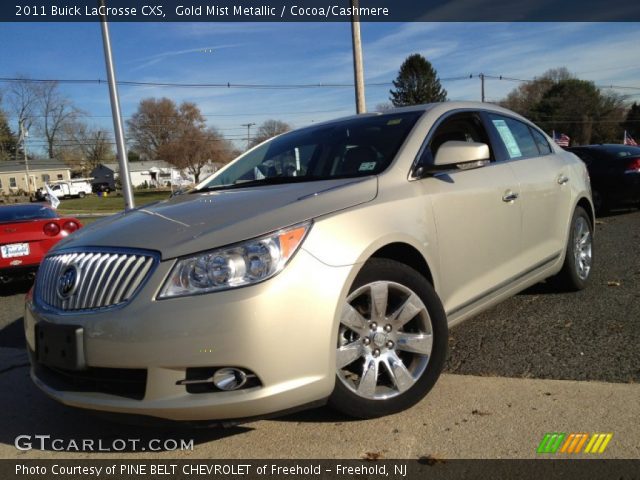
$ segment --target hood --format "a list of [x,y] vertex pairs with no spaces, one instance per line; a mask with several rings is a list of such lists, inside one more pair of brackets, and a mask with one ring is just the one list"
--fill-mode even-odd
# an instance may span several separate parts
[[161,202],[145,206],[98,221],[78,231],[66,239],[58,243],[52,251],[85,247],[120,247],[153,250],[159,251],[163,259],[168,259],[231,244],[265,234],[285,227],[373,200],[377,194],[377,177],[340,179],[217,191],[181,195]]

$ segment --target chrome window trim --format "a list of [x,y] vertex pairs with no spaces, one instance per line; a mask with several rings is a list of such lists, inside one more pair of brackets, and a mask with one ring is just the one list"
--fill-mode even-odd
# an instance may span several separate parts
[[[441,124],[451,116],[461,113],[475,113],[487,115],[492,114],[503,116],[524,124],[530,128],[538,130],[547,140],[547,135],[534,124],[525,119],[525,120],[518,118],[503,112],[485,108],[458,108],[460,109],[450,110],[439,117],[430,128],[417,153],[413,161],[409,170],[407,179],[411,182],[423,179],[425,177],[418,177],[414,175],[418,162],[432,138],[434,133]],[[558,154],[555,150],[552,142],[548,142],[551,150],[550,153],[542,154],[535,156],[500,159],[496,158],[492,160],[482,168],[489,168],[493,166],[524,160]],[[439,172],[440,174],[458,172],[463,172],[466,170],[452,169],[445,172]],[[492,141],[491,132],[486,131],[490,142]],[[495,156],[495,147],[492,143],[490,147],[493,151]],[[483,121],[483,128],[487,128]]]

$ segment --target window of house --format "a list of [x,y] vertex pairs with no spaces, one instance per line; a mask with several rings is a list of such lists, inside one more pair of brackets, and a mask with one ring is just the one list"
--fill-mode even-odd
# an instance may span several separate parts
[[49,183],[50,179],[50,175],[48,174],[42,174],[41,178],[44,183]]
[[14,177],[10,177],[9,182],[10,189],[11,188],[16,188],[17,186],[16,178]]
[[57,174],[57,179],[59,180],[63,180],[63,175],[61,174]]

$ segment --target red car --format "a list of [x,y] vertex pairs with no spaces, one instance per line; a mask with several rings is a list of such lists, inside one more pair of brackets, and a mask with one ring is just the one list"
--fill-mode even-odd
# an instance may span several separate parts
[[59,217],[55,210],[41,204],[17,204],[13,205],[0,206],[0,282],[4,284],[21,277],[33,278],[41,261],[52,246],[62,239],[80,228],[81,224],[77,219],[70,217]]

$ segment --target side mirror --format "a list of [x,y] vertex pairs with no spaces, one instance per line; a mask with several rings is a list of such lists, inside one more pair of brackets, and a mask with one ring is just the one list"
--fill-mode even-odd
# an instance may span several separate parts
[[490,159],[490,155],[489,146],[484,143],[459,141],[447,141],[440,146],[435,156],[434,163],[435,167],[463,168],[471,168],[481,166]]

